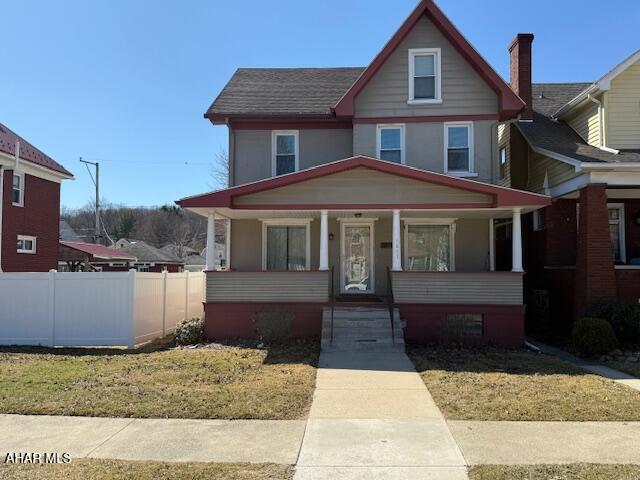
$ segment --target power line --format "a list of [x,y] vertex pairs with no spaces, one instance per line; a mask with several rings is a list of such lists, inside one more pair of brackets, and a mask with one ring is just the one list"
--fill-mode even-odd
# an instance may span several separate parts
[[139,164],[148,164],[160,166],[165,165],[170,166],[174,165],[189,166],[209,166],[213,165],[213,162],[191,162],[187,161],[179,162],[160,162],[145,160],[127,160],[105,159],[90,159],[96,161],[114,163]]

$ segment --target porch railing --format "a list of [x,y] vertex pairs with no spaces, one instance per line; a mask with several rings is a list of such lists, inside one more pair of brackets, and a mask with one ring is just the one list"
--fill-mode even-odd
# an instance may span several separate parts
[[334,280],[334,268],[332,265],[329,272],[330,277],[329,278],[329,290],[328,292],[329,296],[330,310],[331,318],[330,333],[331,337],[330,340],[332,344],[334,336],[334,317],[335,303]]
[[395,304],[394,300],[392,279],[391,270],[388,266],[387,268],[387,304],[388,306],[391,325],[391,331],[392,343],[395,339],[394,323],[395,309]]

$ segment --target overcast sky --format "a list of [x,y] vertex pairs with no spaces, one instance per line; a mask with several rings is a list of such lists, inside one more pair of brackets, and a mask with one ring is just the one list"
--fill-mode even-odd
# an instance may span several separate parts
[[[209,165],[217,152],[226,147],[227,130],[203,119],[204,112],[237,67],[356,66],[368,64],[415,6],[418,0],[286,0],[254,1],[184,0],[180,1],[148,0],[23,0],[3,3],[0,90],[0,120],[76,174],[76,181],[63,182],[62,205],[70,207],[82,206],[94,195],[90,178],[78,158],[101,161],[102,196],[110,202],[134,206],[166,204],[185,196],[210,190]],[[635,0],[614,0],[615,8],[604,8],[602,1],[546,0],[511,2],[491,0],[441,0],[437,3],[502,77],[508,78],[508,44],[516,32],[534,32],[534,82],[594,81],[640,47],[640,3]]]

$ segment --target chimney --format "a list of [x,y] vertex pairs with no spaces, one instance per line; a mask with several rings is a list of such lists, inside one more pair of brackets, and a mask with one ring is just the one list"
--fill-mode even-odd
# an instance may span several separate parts
[[532,97],[532,43],[535,35],[528,33],[521,33],[516,35],[509,48],[510,56],[510,86],[520,97],[526,104],[521,114],[521,120],[533,120]]

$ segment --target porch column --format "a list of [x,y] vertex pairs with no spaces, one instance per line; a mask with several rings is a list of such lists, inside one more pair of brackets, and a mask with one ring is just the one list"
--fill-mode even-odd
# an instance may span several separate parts
[[210,211],[208,214],[207,230],[206,247],[206,270],[209,271],[214,270],[215,266],[215,211]]
[[328,221],[328,210],[322,210],[321,213],[320,236],[320,244],[319,267],[319,271],[329,271],[329,244]]
[[400,221],[400,210],[393,210],[392,242],[392,271],[402,271],[401,254],[401,244]]
[[513,208],[512,233],[512,272],[524,272],[522,262],[522,243],[521,220],[521,208]]
[[495,229],[494,220],[492,217],[489,221],[489,259],[490,271],[495,271]]

